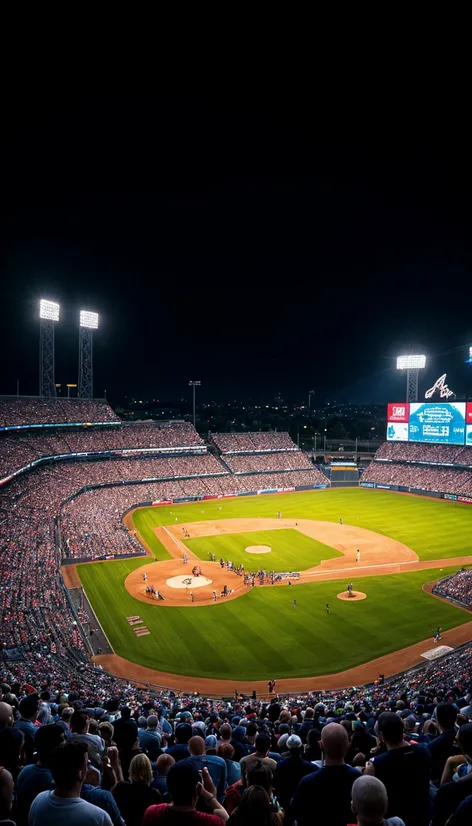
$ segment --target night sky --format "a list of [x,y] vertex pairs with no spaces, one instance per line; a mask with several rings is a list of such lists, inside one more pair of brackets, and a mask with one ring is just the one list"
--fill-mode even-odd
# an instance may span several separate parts
[[91,309],[100,313],[100,328],[95,338],[95,396],[101,396],[105,387],[112,402],[130,396],[176,399],[189,395],[188,379],[202,380],[200,399],[271,401],[279,391],[287,401],[304,400],[313,388],[317,405],[325,399],[360,402],[403,399],[405,381],[395,373],[393,357],[402,352],[425,352],[430,358],[423,389],[444,371],[458,396],[472,395],[472,369],[463,364],[472,339],[471,214],[469,150],[452,135],[417,132],[401,121],[377,123],[352,109],[342,118],[291,96],[162,96],[135,89],[86,93],[76,86],[66,95],[33,88],[20,100],[14,95],[5,103],[5,121],[0,140],[1,162],[0,262],[2,274],[2,301],[0,393],[15,393],[18,377],[22,394],[38,393],[38,301],[41,296],[61,302],[61,320],[56,329],[56,382],[77,381],[78,309]]

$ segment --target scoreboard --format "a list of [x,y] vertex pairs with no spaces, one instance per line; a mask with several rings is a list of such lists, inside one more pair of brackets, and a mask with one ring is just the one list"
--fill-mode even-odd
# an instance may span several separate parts
[[403,403],[389,403],[387,413],[387,440],[458,445],[472,445],[472,402],[421,402]]

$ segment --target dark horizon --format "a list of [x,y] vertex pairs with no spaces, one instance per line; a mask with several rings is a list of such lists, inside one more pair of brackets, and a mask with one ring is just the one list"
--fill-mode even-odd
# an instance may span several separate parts
[[280,393],[287,402],[303,401],[315,389],[314,406],[328,399],[357,403],[402,400],[405,380],[393,367],[396,354],[425,351],[428,365],[419,388],[424,391],[444,371],[458,398],[472,397],[471,368],[465,363],[472,336],[469,305],[472,297],[469,180],[465,149],[440,136],[421,142],[415,132],[409,147],[394,133],[365,140],[345,132],[333,140],[305,110],[294,105],[278,110],[269,99],[258,107],[250,101],[102,93],[62,99],[51,94],[43,105],[11,105],[1,141],[3,159],[0,256],[3,274],[2,369],[0,392],[15,394],[17,377],[22,395],[38,393],[38,303],[41,296],[61,303],[61,319],[56,328],[56,382],[77,381],[78,310],[91,309],[100,313],[100,327],[95,336],[94,395],[116,401],[128,396],[174,399],[190,398],[189,379],[201,380],[200,402],[254,399],[268,404]]

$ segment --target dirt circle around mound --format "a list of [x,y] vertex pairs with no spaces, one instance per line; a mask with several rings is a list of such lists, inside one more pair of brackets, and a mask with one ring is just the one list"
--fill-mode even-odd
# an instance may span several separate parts
[[271,547],[266,545],[255,545],[251,546],[245,547],[245,551],[250,554],[265,554],[271,552]]
[[363,592],[352,590],[352,596],[349,596],[349,591],[344,591],[338,594],[337,597],[338,599],[352,602],[356,601],[360,601],[366,599],[367,595]]
[[166,580],[166,584],[171,588],[177,589],[198,588],[204,587],[212,584],[212,580],[204,576],[193,576],[177,575],[179,576],[174,576]]

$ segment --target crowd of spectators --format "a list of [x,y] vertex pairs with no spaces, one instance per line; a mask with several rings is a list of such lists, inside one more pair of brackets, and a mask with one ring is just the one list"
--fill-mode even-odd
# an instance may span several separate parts
[[150,423],[126,424],[109,428],[83,428],[75,430],[65,430],[47,433],[35,431],[0,434],[0,478],[4,478],[13,472],[40,458],[73,453],[131,449],[152,448],[158,452],[162,450],[201,447],[204,443],[190,422]]
[[144,826],[161,823],[254,824],[347,826],[354,823],[364,826],[464,826],[470,822],[472,806],[472,643],[439,660],[363,688],[273,696],[270,702],[236,696],[229,701],[148,689],[124,683],[91,666],[66,672],[58,658],[49,663],[33,660],[5,666],[0,675],[0,819],[22,826],[93,824]]
[[259,451],[265,451],[296,450],[297,448],[290,436],[287,432],[250,432],[246,433],[222,433],[212,434],[213,441],[222,454],[231,453]]
[[440,581],[433,587],[433,593],[461,603],[469,608],[472,608],[472,570],[462,570]]
[[458,464],[467,465],[472,467],[472,447],[468,446],[441,445],[435,444],[398,442],[384,442],[376,453],[376,459],[411,462],[417,462],[453,464]]
[[237,454],[226,456],[224,458],[226,465],[230,468],[233,473],[256,473],[284,470],[294,470],[312,468],[313,466],[305,453],[299,450],[293,451],[285,451],[269,453]]
[[373,482],[380,484],[398,485],[420,490],[441,492],[468,496],[472,495],[472,472],[468,470],[429,465],[415,465],[411,463],[389,462],[379,462],[375,460],[367,467],[362,476],[362,482]]
[[0,427],[22,426],[36,424],[75,423],[100,422],[117,422],[119,418],[105,400],[91,400],[56,398],[32,397],[0,397]]

